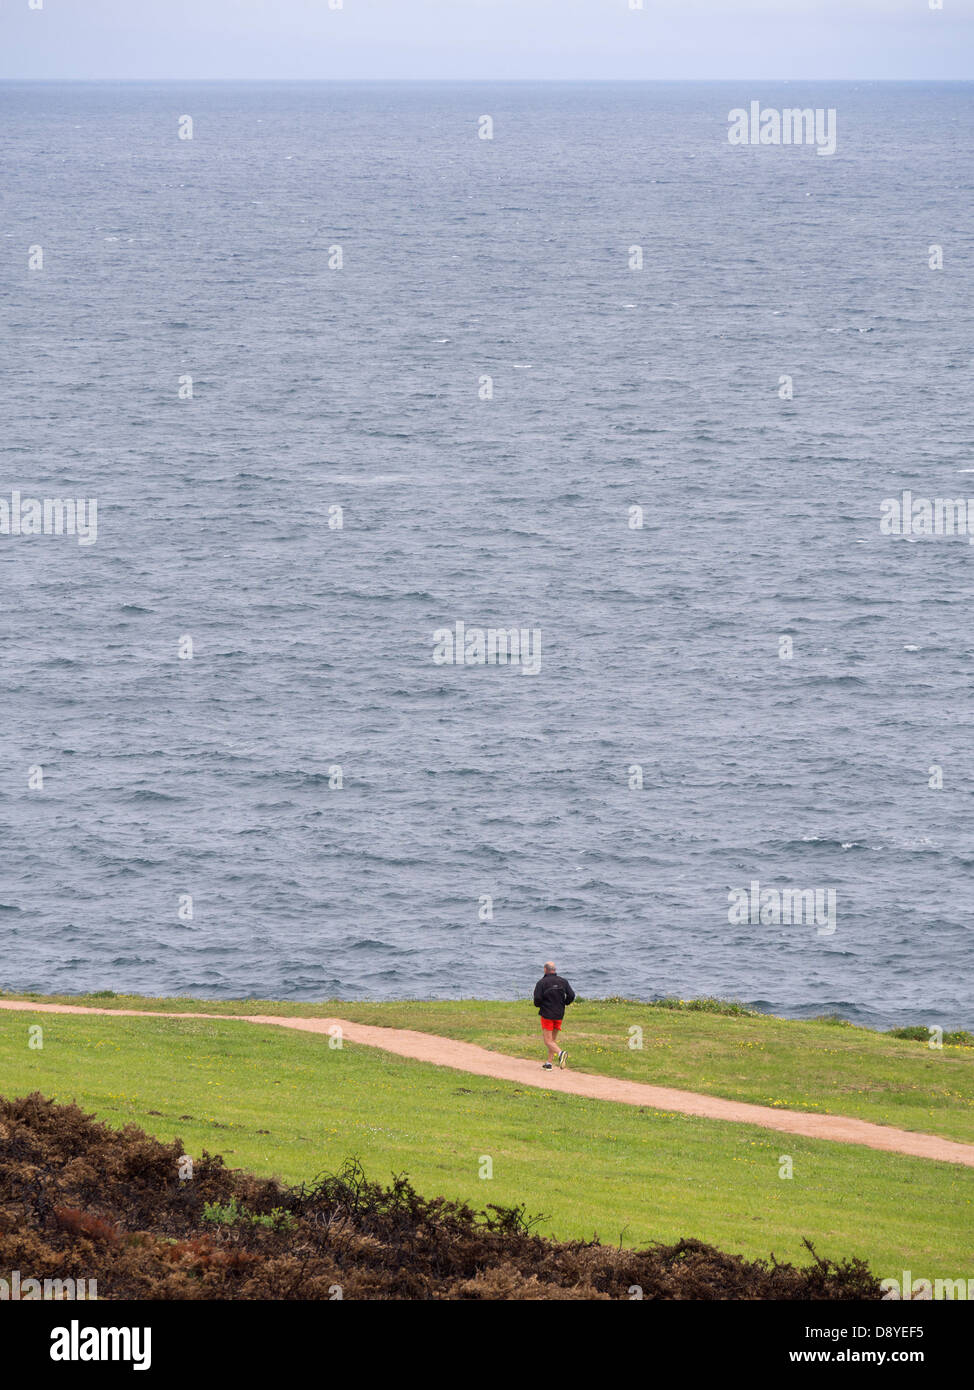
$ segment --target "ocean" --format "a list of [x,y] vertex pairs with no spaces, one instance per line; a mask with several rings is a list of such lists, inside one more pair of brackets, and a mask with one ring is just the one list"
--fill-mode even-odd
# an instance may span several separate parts
[[[0,987],[285,998],[526,997],[549,957],[582,996],[719,995],[796,1018],[834,1013],[867,1025],[974,1026],[974,648],[970,536],[883,533],[885,499],[974,498],[970,84],[690,84],[0,84],[2,449],[0,563]],[[730,143],[728,113],[752,103],[836,111],[836,150]],[[23,499],[96,499],[97,537],[14,533]],[[525,631],[538,665],[478,661],[477,629]],[[449,664],[443,643],[461,622],[472,660]]]

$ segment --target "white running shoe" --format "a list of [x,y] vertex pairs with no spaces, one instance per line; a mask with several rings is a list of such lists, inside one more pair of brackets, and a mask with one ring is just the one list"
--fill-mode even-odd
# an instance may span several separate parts
[[561,1050],[558,1055],[558,1064],[561,1069],[565,1068],[567,1060],[567,1050]]

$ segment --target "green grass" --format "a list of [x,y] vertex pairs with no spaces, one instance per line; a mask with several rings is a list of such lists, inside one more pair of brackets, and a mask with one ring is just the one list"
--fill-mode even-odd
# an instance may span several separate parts
[[[569,1009],[565,1032],[573,1069],[686,1089],[776,1107],[846,1115],[974,1143],[974,1048],[946,1045],[938,1051],[923,1043],[832,1021],[795,1021],[739,1012],[716,1001],[673,1001],[655,1006],[618,999],[578,1002]],[[464,1040],[510,1055],[541,1059],[537,1015],[528,1002],[442,1001],[286,1003],[255,1001],[210,1001],[93,995],[85,996],[33,996],[47,1001],[119,1008],[343,1017],[352,1021],[424,1031]],[[641,1051],[628,1046],[633,1026],[643,1028]]]
[[[866,1257],[880,1276],[969,1277],[974,1171],[962,1167],[540,1090],[430,1066],[351,1044],[332,1050],[326,1037],[225,1021],[120,1019],[0,1012],[0,1092],[8,1096],[39,1090],[62,1102],[73,1101],[117,1127],[132,1121],[162,1139],[180,1138],[187,1153],[220,1152],[231,1166],[296,1182],[339,1167],[347,1156],[358,1156],[376,1181],[405,1171],[424,1195],[463,1198],[477,1206],[526,1204],[529,1212],[547,1214],[541,1230],[561,1238],[599,1238],[632,1246],[692,1235],[738,1253],[803,1261],[802,1237],[809,1237],[822,1255]],[[404,1021],[396,1009],[449,1011],[444,1005],[342,1006],[341,1013],[363,1015],[379,1006],[385,1022]],[[503,1021],[479,1025],[510,1041],[516,1006],[495,1005]],[[28,1026],[43,1027],[43,1050],[28,1047]],[[782,1154],[793,1160],[794,1178],[778,1177]],[[492,1179],[478,1176],[485,1157],[493,1163]],[[710,1017],[709,1023],[737,1027],[740,1020]],[[307,1005],[281,1012],[314,1012]]]

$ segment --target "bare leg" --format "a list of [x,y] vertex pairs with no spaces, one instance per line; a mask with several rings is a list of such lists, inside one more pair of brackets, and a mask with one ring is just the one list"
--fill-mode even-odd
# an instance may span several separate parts
[[553,1030],[542,1029],[542,1036],[548,1051],[548,1061],[554,1063],[560,1050],[560,1044],[556,1041],[557,1035]]

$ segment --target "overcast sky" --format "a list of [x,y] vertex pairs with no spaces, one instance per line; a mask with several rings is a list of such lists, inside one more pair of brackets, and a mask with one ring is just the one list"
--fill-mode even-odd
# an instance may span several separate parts
[[0,0],[0,78],[301,78],[493,79],[936,78],[974,78],[974,0],[942,0],[943,10],[931,10],[931,0],[642,0],[642,9],[629,9],[638,0],[340,0],[300,0]]

